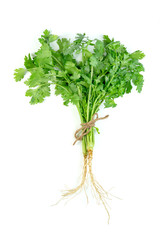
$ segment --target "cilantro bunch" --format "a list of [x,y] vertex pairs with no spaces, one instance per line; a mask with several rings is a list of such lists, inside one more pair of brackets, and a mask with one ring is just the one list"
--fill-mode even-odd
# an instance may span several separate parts
[[[125,46],[118,41],[111,39],[106,35],[104,35],[102,40],[97,39],[91,40],[84,34],[77,34],[74,41],[66,38],[61,38],[56,35],[51,34],[49,30],[45,30],[39,41],[41,45],[40,49],[33,54],[30,54],[24,58],[24,68],[16,69],[14,75],[17,82],[22,80],[27,72],[30,72],[30,77],[24,82],[29,88],[26,92],[26,96],[31,97],[30,104],[42,103],[46,97],[50,96],[51,92],[50,88],[52,84],[55,86],[55,94],[63,97],[64,105],[68,106],[70,102],[76,106],[82,123],[90,121],[95,113],[98,112],[100,105],[103,104],[105,108],[116,106],[115,99],[131,92],[133,85],[135,85],[138,92],[141,92],[144,80],[141,73],[145,69],[140,61],[145,55],[139,50],[132,53],[128,52]],[[86,154],[88,150],[93,149],[94,143],[94,127],[87,136],[83,137],[82,143],[83,147],[83,153]]]
[[[23,82],[29,87],[26,92],[26,96],[30,97],[30,104],[42,103],[46,97],[50,96],[51,92],[51,85],[55,85],[55,94],[60,95],[63,99],[64,105],[67,106],[71,103],[76,106],[79,114],[82,126],[89,123],[89,122],[93,124],[95,114],[98,117],[97,113],[102,103],[105,108],[116,107],[115,99],[131,92],[133,85],[136,86],[136,90],[140,93],[142,89],[144,80],[141,73],[145,69],[140,61],[145,55],[139,50],[132,53],[128,52],[125,46],[118,41],[111,39],[105,34],[101,40],[97,39],[91,40],[84,34],[77,34],[74,41],[51,34],[49,30],[45,30],[39,41],[41,45],[40,49],[33,54],[30,54],[24,58],[24,68],[16,69],[14,75],[17,82],[22,80],[27,72],[29,72],[29,78]],[[86,134],[82,139],[82,146],[84,157],[84,164],[81,183],[75,188],[68,190],[63,193],[63,198],[76,193],[82,189],[85,185],[87,173],[88,172],[90,177],[91,183],[96,194],[105,208],[108,214],[108,222],[110,217],[108,210],[107,205],[108,194],[97,181],[96,181],[92,172],[92,165],[93,149],[95,141],[94,138],[95,130],[99,130],[93,125],[92,125],[90,129],[84,129]]]

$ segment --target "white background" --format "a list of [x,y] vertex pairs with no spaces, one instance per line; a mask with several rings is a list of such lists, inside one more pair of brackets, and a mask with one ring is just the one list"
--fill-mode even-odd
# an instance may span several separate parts
[[[1,2],[0,11],[1,32],[0,43],[1,78],[0,83],[0,140],[0,240],[24,240],[99,239],[122,240],[149,239],[160,240],[160,186],[160,163],[159,143],[160,129],[159,125],[160,81],[159,71],[160,67],[160,32],[159,28],[160,22],[158,0],[112,1],[72,1],[53,0],[37,1],[32,0],[25,1],[19,0]],[[13,69],[23,67],[24,55],[36,51],[39,46],[37,39],[46,28],[59,35],[63,36],[67,34],[72,37],[76,33],[86,32],[89,36],[101,37],[103,33],[121,41],[131,52],[140,49],[147,55],[143,61],[146,70],[144,74],[145,82],[143,90],[141,94],[133,92],[117,101],[118,105],[115,109],[101,109],[99,116],[110,115],[108,119],[96,123],[102,133],[96,136],[93,164],[93,171],[96,177],[106,190],[114,187],[111,192],[124,200],[113,199],[110,203],[111,208],[110,212],[111,218],[109,226],[107,222],[107,214],[101,205],[97,205],[95,200],[90,193],[88,206],[83,192],[65,205],[61,203],[54,207],[50,206],[60,198],[60,191],[66,187],[74,187],[79,182],[82,166],[81,142],[73,147],[74,133],[79,126],[79,118],[75,108],[63,106],[61,98],[53,95],[43,103],[35,106],[29,105],[29,98],[25,97],[26,86],[22,83],[15,83],[13,77]]]

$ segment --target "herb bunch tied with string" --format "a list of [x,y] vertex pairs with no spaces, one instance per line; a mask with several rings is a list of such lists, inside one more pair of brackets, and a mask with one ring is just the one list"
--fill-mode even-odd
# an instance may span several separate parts
[[61,95],[65,107],[72,103],[77,108],[82,126],[75,134],[76,141],[82,140],[82,147],[84,158],[84,164],[81,182],[78,186],[72,189],[64,191],[63,197],[67,197],[80,191],[85,185],[87,174],[89,174],[92,186],[97,196],[105,208],[109,216],[107,205],[107,200],[109,193],[105,191],[102,187],[96,180],[92,172],[92,164],[93,150],[95,143],[95,132],[99,132],[94,123],[102,118],[98,118],[98,112],[101,105],[105,108],[116,107],[115,99],[131,92],[133,85],[136,86],[136,90],[140,93],[142,89],[144,80],[141,73],[145,69],[140,61],[145,55],[139,50],[132,53],[129,53],[124,45],[119,42],[109,38],[106,34],[102,39],[97,39],[91,40],[84,34],[77,34],[74,41],[54,35],[50,31],[45,30],[39,40],[41,45],[38,51],[25,57],[24,62],[24,67],[15,70],[14,77],[17,82],[22,80],[28,71],[31,75],[23,82],[29,87],[26,92],[26,96],[30,97],[30,104],[42,103],[51,93],[51,85],[55,85],[55,95]]

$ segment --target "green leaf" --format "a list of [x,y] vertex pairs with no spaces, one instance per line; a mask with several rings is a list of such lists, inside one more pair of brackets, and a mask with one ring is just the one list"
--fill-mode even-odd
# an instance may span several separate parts
[[73,42],[80,43],[81,43],[85,37],[85,33],[81,34],[82,33],[78,33],[75,38],[77,39]]
[[50,43],[53,42],[58,39],[58,36],[56,35],[50,35],[49,40]]
[[71,95],[71,103],[75,105],[77,105],[80,99],[78,95],[79,94],[73,93],[75,94]]
[[42,44],[46,43],[50,43],[58,39],[58,36],[56,35],[51,34],[51,32],[50,31],[46,29],[43,33],[43,36],[42,34],[40,39],[39,37],[39,42]]
[[72,92],[75,93],[77,92],[77,86],[73,83],[71,83],[70,86],[69,86]]
[[64,85],[60,84],[57,84],[55,87],[55,94],[56,96],[61,95],[62,99],[63,97],[64,105],[67,106],[68,106],[68,105],[71,100],[72,92],[70,91],[68,86],[63,84]]
[[104,107],[107,108],[112,107],[116,107],[117,104],[114,102],[114,100],[108,97],[106,99],[105,97]]
[[99,84],[98,84],[96,88],[96,92],[98,93],[102,91],[104,88],[104,87],[103,83]]
[[98,61],[95,56],[91,56],[90,59],[90,64],[94,67],[96,67],[98,65]]
[[72,75],[70,78],[74,80],[81,78],[80,77],[80,73],[79,69],[75,66],[75,63],[68,61],[65,63],[65,69],[67,72],[68,73]]
[[134,74],[132,81],[135,86],[137,86],[136,90],[140,93],[142,90],[143,85],[144,81],[143,76],[140,74],[136,74],[135,76]]
[[130,80],[128,83],[127,81],[126,88],[126,93],[130,93],[132,89],[132,86]]
[[87,49],[83,49],[83,52],[85,59],[86,60],[92,56],[92,53]]
[[43,44],[40,49],[41,50],[38,50],[35,54],[36,56],[34,60],[36,64],[40,67],[48,68],[47,67],[48,65],[52,65],[52,55],[51,50],[48,44],[47,43],[43,43]]
[[98,57],[98,58],[102,56],[103,56],[104,52],[104,42],[100,40],[97,40],[95,44],[94,52],[95,52],[96,57]]
[[70,73],[72,73],[73,69],[76,68],[75,65],[75,63],[68,61],[67,61],[65,65],[65,69]]
[[99,135],[100,133],[100,132],[98,128],[94,126],[93,128],[96,130]]
[[138,50],[136,51],[131,54],[130,55],[131,58],[134,59],[140,60],[144,58],[145,56],[145,55],[142,51]]
[[87,82],[81,81],[77,83],[79,84],[78,85],[84,86],[86,88],[90,87],[89,86],[89,84]]
[[15,81],[17,82],[22,80],[23,79],[26,72],[26,69],[22,68],[18,68],[20,69],[15,69],[14,76]]
[[42,68],[36,68],[36,70],[35,68],[33,72],[32,70],[32,73],[29,79],[24,82],[27,86],[31,87],[35,87],[41,84],[48,83],[48,78],[46,78],[44,71]]
[[48,79],[48,80],[53,82],[54,84],[56,80],[56,71],[52,69],[53,70],[50,70],[48,74],[44,75],[47,76],[44,78]]
[[83,81],[90,85],[92,83],[91,78],[84,74],[81,74],[82,78],[86,81]]
[[[63,50],[65,56],[66,55],[70,55],[74,53],[75,52],[77,54],[79,54],[83,48],[83,52],[85,48],[84,47],[85,42],[86,44],[85,34],[77,34],[75,38],[76,38],[71,44],[69,40],[68,45],[68,47]],[[87,57],[87,53],[86,51],[86,55]]]
[[44,85],[39,87],[35,89],[30,89],[26,91],[26,96],[32,97],[31,98],[30,102],[33,106],[33,104],[42,103],[44,101],[45,97],[50,96],[50,90],[49,83],[48,85]]
[[71,44],[69,40],[65,38],[61,38],[63,39],[59,39],[58,38],[57,43],[59,46],[59,52],[63,53],[65,55],[69,54],[68,53],[68,48],[69,48]]
[[24,61],[24,65],[26,68],[28,70],[35,67],[34,61],[32,60],[30,55],[29,53],[27,58],[27,56],[25,56]]
[[44,30],[42,37],[47,38],[49,38],[51,34],[49,30],[45,29],[47,30]]
[[103,39],[105,46],[109,44],[112,40],[107,36],[109,35],[103,35]]

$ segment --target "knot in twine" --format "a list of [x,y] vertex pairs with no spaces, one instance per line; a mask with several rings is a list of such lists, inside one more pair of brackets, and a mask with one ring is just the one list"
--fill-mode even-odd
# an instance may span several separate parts
[[74,143],[73,144],[74,146],[76,142],[80,140],[82,140],[83,136],[87,135],[91,130],[91,128],[95,126],[95,123],[96,121],[105,119],[109,117],[109,115],[103,116],[105,117],[100,117],[99,119],[98,114],[99,113],[95,113],[93,116],[91,121],[84,123],[81,124],[82,127],[76,130],[75,134],[74,135],[76,139]]

